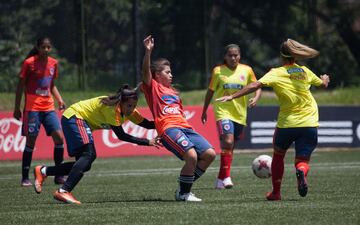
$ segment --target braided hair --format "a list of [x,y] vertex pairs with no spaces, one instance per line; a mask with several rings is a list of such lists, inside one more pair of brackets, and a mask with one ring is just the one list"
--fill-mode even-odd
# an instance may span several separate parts
[[140,84],[134,89],[129,86],[128,84],[124,84],[117,92],[116,94],[105,97],[101,99],[101,103],[108,106],[112,106],[117,104],[121,102],[125,102],[129,100],[130,99],[138,100],[138,91]]

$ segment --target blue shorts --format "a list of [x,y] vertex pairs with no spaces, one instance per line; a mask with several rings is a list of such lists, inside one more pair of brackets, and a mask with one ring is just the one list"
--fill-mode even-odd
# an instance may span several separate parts
[[276,128],[274,133],[273,144],[278,147],[286,151],[294,141],[295,143],[295,151],[296,157],[309,157],[316,147],[318,142],[318,138],[317,127],[303,127],[299,128]]
[[61,123],[63,128],[63,132],[66,140],[67,146],[68,155],[72,157],[76,154],[78,149],[87,144],[94,144],[93,138],[91,130],[86,121],[80,119],[73,116],[69,119],[63,116],[61,120]]
[[209,142],[203,137],[192,129],[180,128],[167,128],[161,136],[161,140],[163,145],[180,159],[183,160],[183,156],[189,149],[194,148],[198,156],[210,148],[213,148]]
[[43,125],[46,131],[47,136],[50,136],[52,132],[56,131],[61,130],[61,128],[57,114],[55,111],[25,111],[23,115],[22,135],[25,136],[37,136],[40,130],[41,123]]
[[241,136],[244,126],[245,125],[240,124],[228,119],[222,119],[224,120],[219,120],[216,122],[219,136],[226,134],[232,134],[234,135],[234,139],[236,140],[240,139],[240,134]]

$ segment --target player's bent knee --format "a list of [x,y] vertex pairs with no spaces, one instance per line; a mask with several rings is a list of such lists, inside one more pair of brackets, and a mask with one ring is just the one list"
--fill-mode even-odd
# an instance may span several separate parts
[[203,158],[207,161],[211,162],[215,160],[216,156],[216,151],[215,153],[214,149],[210,148],[207,150],[206,150],[202,156],[202,158]]

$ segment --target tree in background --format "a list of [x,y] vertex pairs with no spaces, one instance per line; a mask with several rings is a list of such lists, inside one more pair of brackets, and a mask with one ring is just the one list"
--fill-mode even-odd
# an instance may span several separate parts
[[[128,0],[94,0],[90,1],[80,0],[63,1],[55,0],[24,0],[20,1],[0,1],[0,91],[14,91],[19,65],[35,41],[35,37],[45,34],[51,38],[57,48],[55,54],[60,60],[60,70],[63,75],[57,86],[63,90],[78,90],[77,82],[83,82],[93,90],[116,89],[119,83],[129,83],[134,85],[134,69],[140,63],[135,61],[136,33],[141,40],[146,34],[151,34],[162,44],[154,51],[154,56],[160,55],[165,56],[173,62],[174,82],[182,85],[177,88],[184,90],[201,89],[206,87],[211,68],[217,64],[222,63],[223,46],[230,43],[238,43],[242,49],[242,61],[252,66],[257,75],[263,75],[269,68],[277,65],[279,44],[288,37],[298,40],[320,50],[321,55],[315,60],[307,63],[318,73],[328,70],[332,77],[331,87],[340,86],[360,85],[360,49],[359,45],[360,15],[360,2],[353,0],[304,0],[296,1],[280,0],[266,1],[256,0],[250,1],[228,0],[144,0],[140,1]],[[132,16],[132,11],[135,3],[138,3],[137,13],[139,22],[135,32]],[[87,80],[81,80],[77,70],[82,64],[85,59]],[[81,37],[81,25],[85,31]]]

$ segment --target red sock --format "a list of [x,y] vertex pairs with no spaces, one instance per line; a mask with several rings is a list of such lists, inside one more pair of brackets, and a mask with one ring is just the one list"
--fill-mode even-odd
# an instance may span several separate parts
[[231,167],[233,156],[232,152],[221,152],[221,162],[218,176],[219,177],[217,178],[222,180],[228,177],[230,177]]
[[310,167],[307,161],[299,161],[295,160],[298,161],[295,164],[295,168],[299,170],[302,170],[304,173],[306,177],[308,173],[308,172],[310,168]]
[[280,195],[281,184],[284,172],[284,161],[285,153],[278,152],[274,152],[271,166],[272,177],[273,193],[275,195]]

